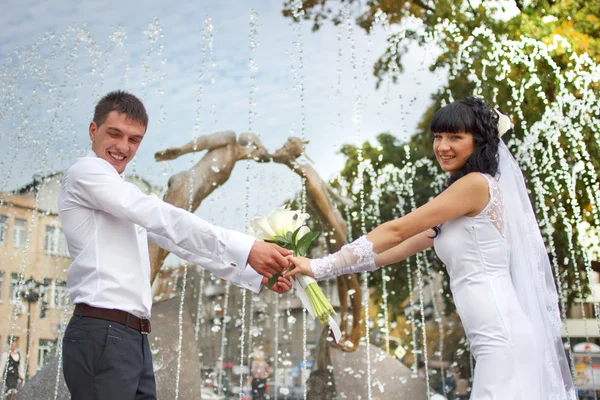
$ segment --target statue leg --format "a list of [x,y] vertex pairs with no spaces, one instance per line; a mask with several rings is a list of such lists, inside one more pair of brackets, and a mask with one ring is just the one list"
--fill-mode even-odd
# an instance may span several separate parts
[[217,132],[210,135],[202,136],[180,147],[172,147],[155,153],[155,161],[162,161],[175,159],[185,154],[207,150],[211,150],[222,147],[227,145],[237,143],[236,134],[232,131],[225,131],[221,132]]
[[338,295],[340,303],[340,329],[342,333],[342,337],[341,341],[342,345],[347,333],[348,317],[349,313],[348,296],[347,276],[338,276],[337,281]]
[[[164,201],[182,209],[188,210],[189,198],[190,171],[184,171],[175,175],[169,179],[168,189],[163,198]],[[151,267],[151,283],[153,282],[169,253],[169,252],[157,246],[157,245],[149,241],[149,251]]]
[[353,344],[353,348],[344,348],[349,351],[354,351],[358,348],[359,340],[365,333],[365,318],[362,300],[362,294],[360,285],[356,274],[347,275],[347,283],[350,290],[354,290],[353,294],[349,296],[351,301],[353,319],[352,330],[347,340]]

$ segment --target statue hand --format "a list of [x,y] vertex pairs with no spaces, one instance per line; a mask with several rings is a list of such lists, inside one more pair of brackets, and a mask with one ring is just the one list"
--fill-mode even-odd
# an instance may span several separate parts
[[267,278],[270,278],[277,273],[282,271],[290,265],[287,257],[293,254],[293,252],[271,243],[262,242],[257,240],[253,245],[248,256],[248,264],[257,272],[261,275]]
[[314,275],[310,266],[310,259],[303,257],[300,256],[296,257],[289,257],[290,262],[293,264],[293,267],[288,270],[284,275],[286,277],[291,277],[299,273],[307,276],[314,277]]
[[158,152],[156,152],[154,156],[156,161],[163,161],[170,160],[178,158],[181,154],[181,150],[178,148],[169,148]]

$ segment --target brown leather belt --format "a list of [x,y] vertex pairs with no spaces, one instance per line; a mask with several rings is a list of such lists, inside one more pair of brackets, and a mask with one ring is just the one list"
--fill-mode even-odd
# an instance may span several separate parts
[[94,307],[83,303],[79,303],[75,305],[74,316],[80,316],[96,318],[107,320],[119,323],[137,330],[141,332],[141,334],[149,334],[151,331],[151,325],[149,319],[140,318],[127,312],[115,309],[107,309]]

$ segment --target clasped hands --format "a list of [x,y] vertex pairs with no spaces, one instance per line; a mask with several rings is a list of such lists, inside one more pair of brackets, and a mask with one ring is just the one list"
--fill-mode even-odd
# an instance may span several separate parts
[[[292,285],[290,277],[298,273],[312,276],[308,259],[303,257],[293,257],[293,252],[271,243],[264,242],[256,240],[252,247],[248,257],[248,264],[258,273],[263,276],[262,283],[265,287],[268,287],[268,280],[276,274],[282,272],[277,281],[269,290],[281,294],[289,291]],[[292,269],[288,269],[291,265]]]

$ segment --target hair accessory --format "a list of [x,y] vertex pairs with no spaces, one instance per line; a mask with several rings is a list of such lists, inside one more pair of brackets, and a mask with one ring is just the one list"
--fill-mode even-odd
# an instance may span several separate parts
[[499,118],[498,123],[498,132],[500,137],[501,137],[508,131],[513,127],[512,123],[509,117],[503,114],[496,109],[493,110],[498,114]]

